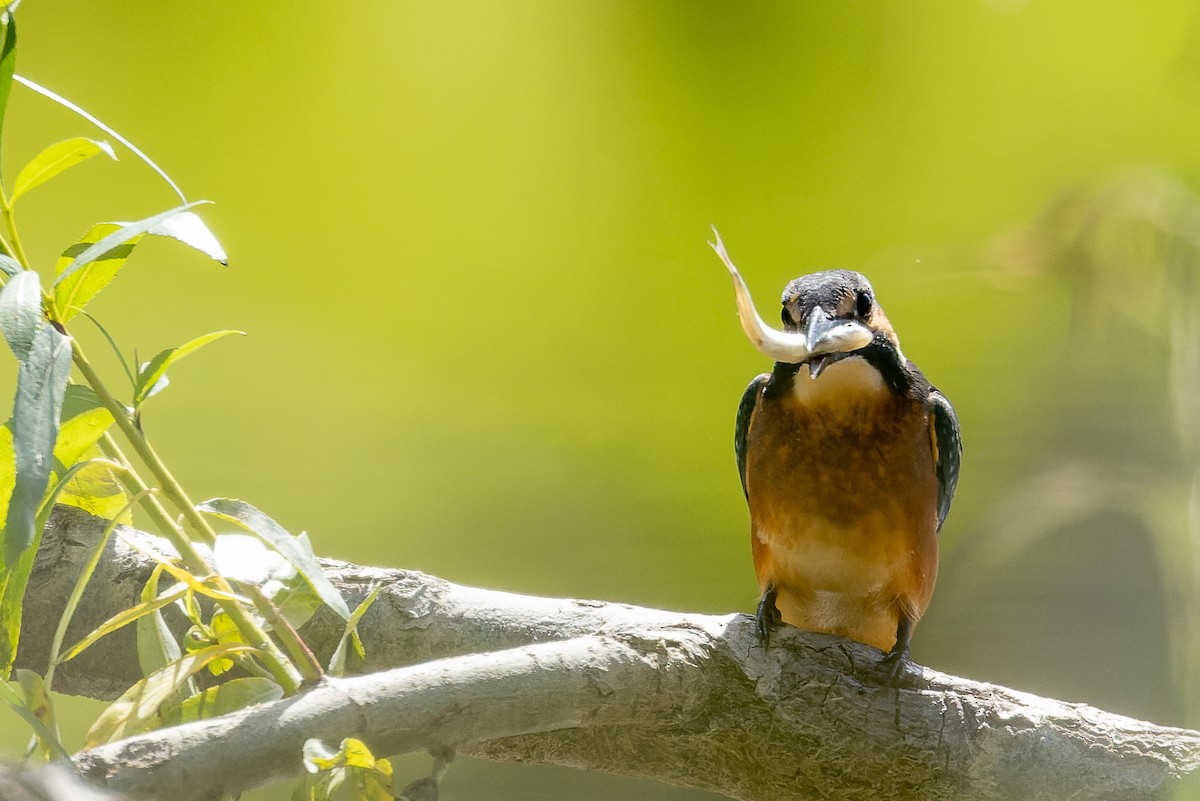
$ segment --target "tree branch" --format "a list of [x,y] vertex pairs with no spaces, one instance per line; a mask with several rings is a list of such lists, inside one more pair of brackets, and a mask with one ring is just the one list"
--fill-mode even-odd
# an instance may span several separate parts
[[[334,581],[353,605],[378,581],[385,589],[360,626],[372,674],[327,682],[303,695],[220,718],[142,735],[78,755],[82,770],[116,789],[182,799],[208,799],[301,771],[300,748],[307,736],[332,741],[358,735],[382,755],[446,743],[487,758],[586,767],[706,789],[743,799],[1055,799],[1070,797],[1131,800],[1157,798],[1200,766],[1200,732],[1164,727],[923,669],[898,688],[885,686],[874,669],[880,652],[839,638],[784,629],[765,652],[757,643],[750,617],[687,615],[615,604],[530,597],[463,587],[415,572],[328,563]],[[102,523],[72,510],[58,511],[50,524],[30,588],[21,664],[41,670],[48,646],[40,640],[58,619],[33,620],[62,601]],[[135,647],[131,634],[115,635],[59,670],[60,690],[110,698],[138,677]],[[152,566],[115,541],[81,608],[89,617],[68,640],[133,602]],[[302,632],[319,653],[329,653],[341,632],[340,620],[320,615]]]

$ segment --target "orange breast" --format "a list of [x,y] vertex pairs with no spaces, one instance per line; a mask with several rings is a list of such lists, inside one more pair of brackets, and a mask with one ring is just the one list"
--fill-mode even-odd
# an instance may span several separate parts
[[937,486],[927,412],[920,404],[888,390],[865,362],[853,357],[832,365],[814,382],[804,370],[797,374],[795,391],[761,398],[748,431],[746,468],[755,568],[761,586],[775,585],[782,620],[798,627],[847,636],[885,650],[893,646],[901,610],[915,623],[927,607],[936,578],[937,558],[936,520]]

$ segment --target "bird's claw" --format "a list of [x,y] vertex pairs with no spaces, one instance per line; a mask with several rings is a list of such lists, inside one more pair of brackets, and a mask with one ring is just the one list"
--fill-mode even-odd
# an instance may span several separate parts
[[885,676],[888,684],[894,686],[899,685],[907,673],[910,662],[908,649],[893,649],[886,654],[878,664],[878,668]]
[[759,641],[764,648],[769,647],[769,643],[771,630],[783,621],[776,605],[776,591],[774,587],[769,587],[763,594],[759,602],[756,613],[756,629]]

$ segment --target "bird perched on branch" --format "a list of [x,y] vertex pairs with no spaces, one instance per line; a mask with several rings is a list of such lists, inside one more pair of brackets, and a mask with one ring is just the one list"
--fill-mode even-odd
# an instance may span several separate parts
[[938,534],[948,512],[957,482],[961,455],[960,425],[949,402],[902,353],[898,338],[865,276],[845,269],[819,272],[790,281],[782,296],[783,332],[769,328],[758,314],[718,235],[712,246],[733,276],[742,328],[759,351],[776,361],[772,370],[751,380],[737,411],[735,441],[737,463],[750,514],[753,561],[761,592],[757,613],[758,634],[765,645],[779,620],[803,629],[841,635],[886,651],[882,666],[894,680],[906,669],[912,632],[929,604],[937,573]]

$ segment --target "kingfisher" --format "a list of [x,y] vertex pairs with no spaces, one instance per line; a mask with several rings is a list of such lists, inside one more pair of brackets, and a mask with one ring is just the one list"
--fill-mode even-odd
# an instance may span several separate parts
[[742,487],[749,507],[753,562],[761,593],[756,616],[759,639],[768,646],[772,628],[782,621],[802,629],[843,636],[885,651],[880,667],[895,681],[907,670],[912,632],[928,606],[937,576],[939,533],[949,511],[958,479],[962,451],[960,425],[949,401],[901,351],[899,340],[867,279],[859,273],[842,269],[812,273],[789,282],[782,295],[782,332],[768,327],[755,309],[745,284],[717,235],[712,246],[733,277],[739,316],[745,333],[758,350],[775,361],[772,371],[753,378],[741,399],[736,415],[735,452]]

